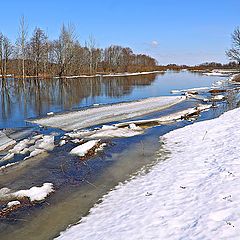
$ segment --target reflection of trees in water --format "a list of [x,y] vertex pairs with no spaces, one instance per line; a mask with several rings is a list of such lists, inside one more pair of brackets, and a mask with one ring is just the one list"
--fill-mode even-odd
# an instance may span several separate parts
[[65,79],[34,79],[16,80],[10,79],[4,80],[0,80],[0,92],[1,96],[0,100],[1,106],[1,116],[3,120],[9,119],[12,115],[12,110],[18,108],[24,116],[28,115],[29,111],[33,111],[35,115],[40,115],[44,112],[48,111],[51,106],[60,106],[61,109],[65,110],[70,109],[80,104],[81,101],[86,98],[93,98],[99,96],[119,97],[131,93],[132,89],[137,86],[141,86],[150,85],[155,80],[156,74],[149,74],[151,75],[133,76],[125,77],[93,78]]

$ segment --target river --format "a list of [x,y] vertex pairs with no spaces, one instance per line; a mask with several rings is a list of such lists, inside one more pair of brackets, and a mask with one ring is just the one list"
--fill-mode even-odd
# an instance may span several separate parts
[[[68,152],[77,144],[71,142],[60,148],[56,148],[49,154],[41,155],[14,169],[0,173],[0,186],[15,189],[22,189],[48,182],[54,183],[55,191],[45,202],[31,207],[26,207],[4,219],[0,223],[1,239],[35,239],[42,240],[54,238],[69,225],[75,223],[88,213],[91,207],[100,201],[104,195],[120,183],[129,179],[140,172],[147,172],[157,161],[164,161],[168,155],[158,137],[172,130],[193,123],[185,120],[168,125],[155,126],[146,130],[142,135],[129,138],[120,138],[112,139],[102,154],[93,157],[85,162],[80,161],[75,157],[69,155]],[[1,83],[1,95],[0,104],[1,108],[0,123],[0,129],[6,128],[13,129],[34,129],[34,131],[55,132],[62,133],[55,129],[40,129],[36,126],[25,122],[26,119],[45,116],[49,112],[64,112],[88,107],[94,104],[106,104],[136,100],[144,98],[171,95],[170,91],[174,89],[181,89],[210,86],[214,83],[225,78],[202,75],[185,71],[177,72],[168,71],[164,73],[140,76],[120,77],[59,80],[60,79],[46,80],[36,80],[30,79],[25,81],[9,79]],[[231,96],[233,100],[220,103],[218,107],[202,113],[197,121],[215,118],[227,110],[235,107],[238,103],[235,96]],[[195,106],[197,100],[190,99],[157,113],[142,117],[141,119],[157,117]]]

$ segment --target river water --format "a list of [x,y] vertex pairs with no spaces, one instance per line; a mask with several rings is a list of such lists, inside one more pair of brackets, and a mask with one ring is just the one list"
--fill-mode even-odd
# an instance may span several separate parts
[[[92,206],[101,200],[104,195],[120,183],[125,181],[140,172],[143,174],[150,169],[152,165],[167,158],[168,154],[164,149],[163,144],[159,141],[159,137],[172,130],[192,123],[186,121],[182,121],[170,125],[156,126],[147,130],[144,134],[130,138],[111,140],[103,153],[84,162],[79,161],[76,157],[72,157],[68,153],[76,144],[70,143],[60,148],[56,148],[52,153],[34,158],[27,163],[21,164],[15,169],[0,173],[0,186],[15,189],[24,189],[47,182],[52,182],[55,187],[55,193],[49,196],[46,201],[33,207],[26,207],[4,219],[0,220],[0,239],[53,239],[70,224],[74,224],[87,214]],[[58,112],[68,111],[97,104],[104,104],[135,100],[149,97],[171,95],[170,90],[209,86],[213,83],[224,78],[206,76],[183,71],[185,72],[168,72],[156,75],[154,74],[139,76],[96,79],[91,78],[87,79],[49,80],[29,80],[25,82],[9,79],[1,84],[1,103],[0,128],[30,128],[24,120],[28,118],[40,117],[51,111]],[[218,116],[228,109],[236,107],[237,100],[230,103],[226,102],[211,110],[201,114],[197,121],[210,119]],[[197,100],[189,100],[162,111],[143,118],[157,117],[195,106]],[[54,129],[47,129],[43,131],[57,131]]]

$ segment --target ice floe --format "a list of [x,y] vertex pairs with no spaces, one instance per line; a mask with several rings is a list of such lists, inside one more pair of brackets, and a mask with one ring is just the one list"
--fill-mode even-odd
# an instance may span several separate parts
[[63,114],[55,115],[51,117],[34,120],[30,121],[44,126],[48,126],[62,129],[68,131],[80,129],[109,122],[122,120],[140,116],[161,110],[169,107],[181,102],[187,98],[184,96],[162,96],[164,97],[159,97],[143,99],[138,101],[128,102],[102,106],[94,108],[90,108],[83,110]]
[[8,137],[4,132],[0,131],[0,151],[2,151],[11,146],[17,143],[16,142],[16,141]]
[[98,144],[99,144],[100,140],[91,140],[78,146],[74,148],[70,151],[70,154],[80,156],[78,157],[83,157],[92,149]]
[[0,191],[0,199],[3,200],[9,199],[12,200],[17,200],[22,198],[27,197],[29,198],[31,202],[44,200],[48,195],[54,191],[53,184],[51,183],[44,183],[43,185],[39,187],[35,186],[30,188],[30,189],[15,191],[14,193],[11,189],[5,188],[1,188]]

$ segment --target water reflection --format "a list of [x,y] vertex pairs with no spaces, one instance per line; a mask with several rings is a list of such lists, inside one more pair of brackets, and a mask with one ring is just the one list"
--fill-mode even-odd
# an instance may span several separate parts
[[49,111],[61,111],[70,110],[77,107],[90,105],[96,102],[96,97],[117,98],[131,93],[134,87],[144,86],[152,84],[156,77],[156,74],[149,74],[151,75],[125,77],[97,78],[65,79],[36,79],[16,80],[12,79],[0,80],[1,85],[0,90],[1,97],[0,102],[1,107],[0,118],[0,128],[24,126],[24,119],[31,117],[41,116],[42,115]]

